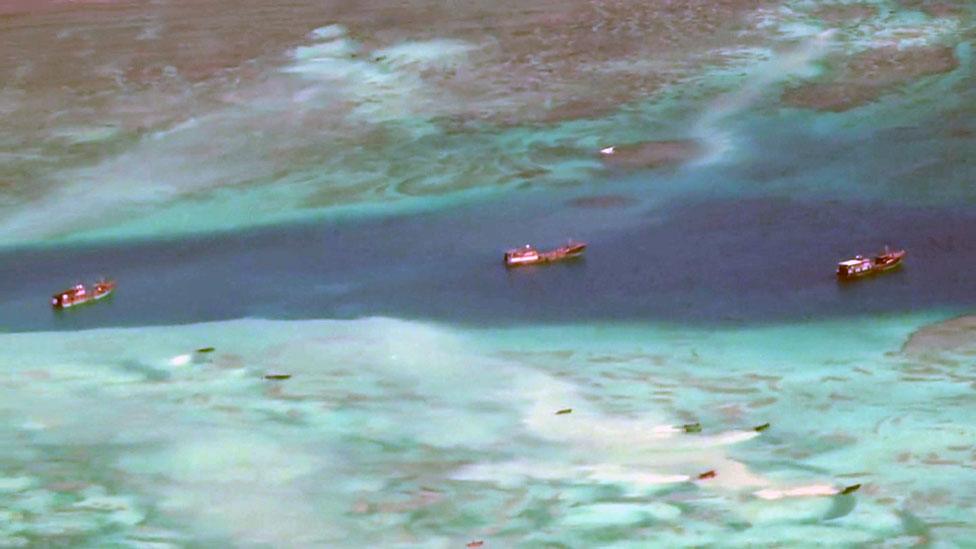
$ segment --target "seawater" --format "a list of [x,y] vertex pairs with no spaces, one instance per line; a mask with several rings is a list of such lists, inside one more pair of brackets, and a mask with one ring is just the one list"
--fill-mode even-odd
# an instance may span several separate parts
[[[976,302],[974,186],[973,11],[967,2],[743,2],[602,3],[438,4],[206,2],[10,2],[0,9],[0,106],[6,129],[0,141],[0,546],[155,547],[458,547],[479,539],[488,547],[875,546],[964,546],[974,544],[973,346],[965,316]],[[832,272],[837,260],[889,244],[910,250],[904,269],[874,279],[839,285]],[[672,140],[692,140],[701,150],[695,157],[626,169],[600,156],[603,146]],[[503,269],[501,253],[524,243],[555,247],[568,237],[590,242],[585,259],[541,268]],[[104,274],[121,283],[110,300],[64,312],[49,310],[50,293]],[[836,80],[859,106],[816,110],[788,104],[783,90],[814,81],[829,100]]]
[[[378,315],[479,326],[619,320],[679,321],[697,325],[761,324],[823,318],[848,318],[931,309],[965,311],[976,303],[976,285],[963,266],[976,263],[976,250],[965,236],[976,232],[976,216],[965,208],[892,205],[871,201],[845,204],[832,200],[779,197],[674,201],[664,209],[635,206],[592,212],[566,205],[567,194],[544,193],[529,199],[493,201],[443,212],[358,222],[308,224],[170,240],[0,252],[0,259],[12,266],[0,276],[0,326],[8,331],[80,329],[107,326],[139,326],[252,317],[287,319],[344,318]],[[836,262],[855,253],[871,253],[887,243],[910,249],[904,268],[869,281],[838,282],[834,272]],[[590,249],[580,260],[549,266],[505,269],[501,260],[505,248],[529,242],[553,247],[571,236],[589,241]],[[107,272],[124,282],[112,297],[97,306],[52,312],[46,298],[77,278],[89,281]]]

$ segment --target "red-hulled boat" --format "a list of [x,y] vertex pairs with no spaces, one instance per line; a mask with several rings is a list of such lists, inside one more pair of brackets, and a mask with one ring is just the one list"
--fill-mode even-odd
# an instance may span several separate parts
[[859,278],[895,269],[900,266],[907,252],[904,250],[889,250],[886,245],[884,251],[871,258],[858,255],[853,258],[839,262],[837,268],[837,274],[838,278],[846,280]]
[[103,279],[88,287],[80,283],[70,288],[52,296],[51,303],[54,308],[59,309],[63,309],[101,299],[108,296],[114,291],[116,285],[115,281]]
[[576,258],[582,255],[586,247],[586,243],[576,242],[570,241],[570,242],[553,250],[547,251],[540,251],[530,245],[526,245],[521,248],[509,250],[504,254],[504,260],[506,267],[513,267],[527,265],[532,265],[552,262]]

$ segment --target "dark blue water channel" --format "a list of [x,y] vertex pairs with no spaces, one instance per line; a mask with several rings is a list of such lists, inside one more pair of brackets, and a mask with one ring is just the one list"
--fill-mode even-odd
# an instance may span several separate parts
[[[0,330],[19,331],[175,324],[246,317],[281,318],[350,318],[379,315],[486,326],[613,320],[644,320],[702,324],[759,323],[933,309],[971,309],[976,303],[976,209],[972,208],[976,123],[968,107],[951,113],[933,113],[927,124],[880,129],[845,128],[845,119],[837,119],[835,130],[806,130],[812,118],[804,113],[743,118],[736,126],[736,154],[725,163],[596,180],[576,187],[511,193],[502,198],[421,214],[306,223],[177,239],[0,251]],[[508,270],[500,262],[505,248],[529,242],[552,247],[570,237],[590,242],[586,257],[576,262]],[[835,262],[857,253],[868,254],[887,244],[909,249],[903,270],[842,285],[834,277]],[[49,296],[77,281],[90,281],[102,274],[117,278],[120,287],[111,300],[63,312],[51,311]],[[596,194],[621,195],[596,207],[578,207],[571,199]]]
[[[931,208],[779,198],[689,200],[667,206],[664,212],[639,205],[594,211],[555,202],[550,193],[539,193],[526,200],[507,200],[435,213],[349,222],[326,222],[173,240],[58,249],[8,251],[0,254],[0,327],[6,331],[49,330],[184,323],[254,316],[270,318],[345,318],[380,315],[484,325],[611,320],[655,320],[704,324],[754,323],[976,305],[976,279],[970,272],[976,261],[976,215],[963,209]],[[505,247],[529,239],[540,245],[558,245],[563,235],[584,239],[591,244],[584,260],[507,271],[500,260]],[[873,251],[886,243],[906,247],[910,254],[903,270],[854,283],[839,284],[833,273],[835,262],[852,253]],[[77,280],[90,280],[102,273],[117,278],[120,287],[111,300],[62,312],[51,311],[49,295]],[[606,216],[631,219],[613,227]]]

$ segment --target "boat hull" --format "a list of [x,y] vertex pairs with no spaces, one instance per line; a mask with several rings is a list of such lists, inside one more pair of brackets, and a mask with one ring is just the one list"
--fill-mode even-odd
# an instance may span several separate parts
[[69,295],[71,297],[58,297],[70,293],[67,292],[54,296],[51,302],[52,308],[58,310],[62,310],[80,306],[110,297],[114,292],[114,285],[109,287],[80,296]]
[[63,303],[64,304],[56,303],[52,304],[53,307],[57,309],[66,309],[87,304],[110,297],[113,293],[113,290],[99,295]]
[[575,244],[553,250],[539,253],[535,257],[529,258],[514,256],[510,252],[505,255],[504,262],[506,267],[511,268],[525,266],[537,265],[569,260],[576,259],[582,256],[586,248],[586,244]]

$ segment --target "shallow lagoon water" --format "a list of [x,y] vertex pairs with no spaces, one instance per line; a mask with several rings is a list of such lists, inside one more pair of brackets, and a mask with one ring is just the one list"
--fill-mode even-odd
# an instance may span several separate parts
[[[899,348],[912,331],[940,316],[895,316],[867,323],[825,322],[704,331],[670,325],[610,324],[474,331],[380,318],[351,321],[237,321],[181,327],[3,335],[2,360],[11,365],[4,374],[4,478],[0,486],[8,516],[3,531],[8,543],[68,542],[83,546],[290,545],[369,545],[444,547],[484,538],[491,546],[702,545],[721,539],[729,546],[775,543],[939,543],[971,539],[972,379],[962,355],[906,355]],[[857,482],[863,487],[852,495],[762,498],[811,485],[834,490]],[[689,435],[672,426],[700,421],[703,432]],[[262,379],[268,371],[293,375],[283,382]],[[715,479],[694,480],[706,470],[716,470]],[[202,345],[215,346],[213,354],[193,354]],[[750,428],[768,422],[772,425],[758,434]]]
[[[1,66],[0,110],[10,131],[0,136],[0,332],[0,355],[0,546],[159,547],[458,547],[474,539],[493,547],[799,546],[963,546],[973,543],[973,347],[969,321],[939,322],[972,310],[976,289],[968,272],[974,258],[972,6],[964,2],[676,2],[455,5],[292,2],[286,7],[207,0],[203,2],[11,3],[0,7]],[[832,273],[836,260],[888,244],[910,249],[901,271],[856,284],[838,284]],[[555,246],[570,236],[591,243],[585,260],[538,269],[504,270],[500,253],[524,242]],[[45,299],[60,287],[103,274],[122,283],[115,297],[96,305],[54,314]],[[615,163],[596,152],[611,144],[633,156]],[[696,422],[702,433],[683,433],[680,425]]]

